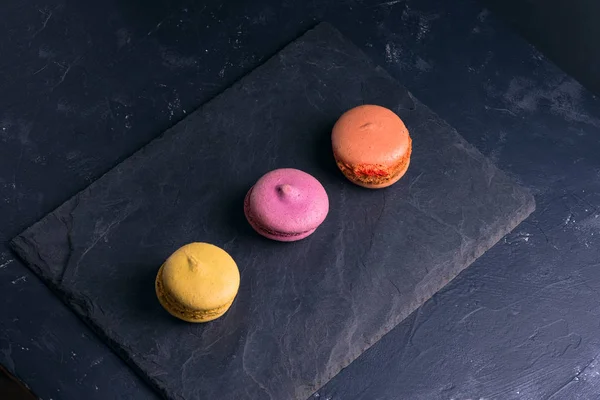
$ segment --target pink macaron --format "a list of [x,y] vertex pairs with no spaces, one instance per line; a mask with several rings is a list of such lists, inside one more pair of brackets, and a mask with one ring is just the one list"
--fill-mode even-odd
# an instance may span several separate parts
[[247,194],[244,203],[244,212],[249,223],[258,233],[270,239],[289,242],[305,238],[314,232],[325,219],[329,209],[329,202],[327,194],[324,188],[318,180],[309,174],[296,169],[285,168],[271,171],[260,178]]

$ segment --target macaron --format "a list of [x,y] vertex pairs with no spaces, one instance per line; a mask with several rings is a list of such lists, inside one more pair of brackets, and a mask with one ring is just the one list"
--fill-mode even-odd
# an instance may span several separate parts
[[227,252],[216,246],[206,243],[190,243],[180,248],[171,255],[159,269],[155,283],[156,294],[161,305],[172,315],[182,320],[195,323],[211,321],[223,315],[230,307],[238,291],[240,283],[240,273],[234,260]]
[[270,239],[287,242],[295,241],[305,238],[313,233],[325,219],[329,210],[329,202],[327,194],[321,183],[311,175],[297,169],[285,168],[271,171],[264,175],[249,189],[244,202],[244,212],[249,223],[256,232]]
[[412,142],[405,124],[394,112],[384,107],[373,105],[363,105],[351,109],[344,113],[338,120],[332,130],[332,145],[334,157],[339,168],[346,177],[355,184],[372,189],[387,187],[398,181],[405,173],[409,167],[412,148]]

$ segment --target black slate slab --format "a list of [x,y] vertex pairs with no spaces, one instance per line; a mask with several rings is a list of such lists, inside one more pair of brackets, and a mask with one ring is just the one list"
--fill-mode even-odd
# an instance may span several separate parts
[[[535,208],[532,196],[495,167],[445,123],[330,26],[321,24],[91,185],[14,240],[13,247],[42,278],[127,361],[169,399],[304,399],[330,379],[519,223]],[[413,137],[413,159],[406,178],[389,189],[374,191],[362,189],[346,181],[338,172],[330,154],[329,133],[337,117],[347,108],[364,103],[377,103],[394,109],[404,120]],[[165,313],[155,299],[153,281],[159,265],[177,247],[191,241],[210,241],[228,250],[241,266],[242,282],[238,298],[224,318],[205,325],[184,324]],[[242,201],[246,191],[264,172],[277,167],[298,167],[319,178],[330,195],[331,211],[325,223],[310,238],[290,245],[269,241],[253,233],[243,218]]]

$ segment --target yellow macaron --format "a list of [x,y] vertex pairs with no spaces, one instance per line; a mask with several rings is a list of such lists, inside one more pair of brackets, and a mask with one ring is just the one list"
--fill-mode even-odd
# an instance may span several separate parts
[[156,294],[161,305],[172,315],[185,321],[192,322],[207,322],[222,316],[230,307],[238,291],[240,283],[240,273],[234,260],[227,252],[216,246],[206,243],[190,243],[175,251],[165,262],[158,271],[155,283]]

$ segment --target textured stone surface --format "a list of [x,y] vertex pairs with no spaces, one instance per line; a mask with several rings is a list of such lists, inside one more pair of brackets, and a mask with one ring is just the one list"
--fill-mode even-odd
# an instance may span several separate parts
[[[280,53],[81,192],[14,240],[13,247],[52,288],[130,363],[169,399],[304,399],[396,325],[526,217],[534,208],[533,198],[468,144],[449,126],[328,25],[319,25]],[[329,134],[335,120],[346,109],[364,103],[376,103],[392,108],[403,118],[413,137],[413,159],[406,177],[388,190],[364,190],[346,181],[337,170],[330,153]],[[206,325],[191,325],[178,321],[162,311],[154,296],[153,280],[160,263],[177,247],[191,241],[210,241],[228,250],[240,266],[242,281],[239,296],[225,317]],[[310,172],[322,182],[330,196],[331,212],[322,226],[308,239],[292,244],[272,242],[257,236],[245,222],[242,209],[243,195],[254,181],[269,169],[292,166]]]

